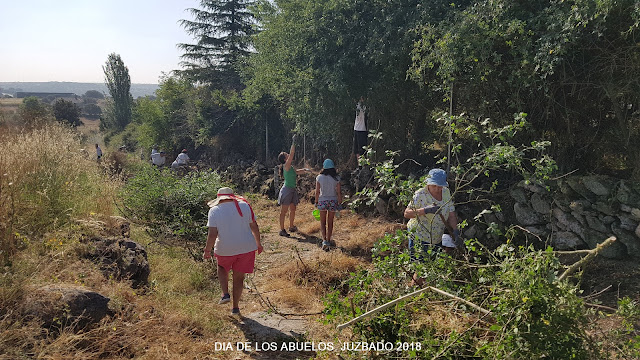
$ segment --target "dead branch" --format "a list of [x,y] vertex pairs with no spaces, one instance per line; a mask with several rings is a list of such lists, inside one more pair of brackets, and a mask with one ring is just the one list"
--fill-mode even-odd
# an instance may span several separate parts
[[349,321],[343,324],[337,326],[337,329],[340,330],[350,325],[359,321],[367,318],[403,300],[420,294],[429,290],[451,298],[458,301],[470,306],[486,315],[491,313],[490,311],[459,297],[434,287],[428,286],[423,288],[406,295],[400,297],[376,308]]
[[616,241],[616,236],[611,236],[603,242],[599,244],[593,249],[589,250],[588,254],[583,258],[569,267],[558,279],[558,281],[562,281],[575,272],[582,266],[590,261],[603,249],[609,246]]

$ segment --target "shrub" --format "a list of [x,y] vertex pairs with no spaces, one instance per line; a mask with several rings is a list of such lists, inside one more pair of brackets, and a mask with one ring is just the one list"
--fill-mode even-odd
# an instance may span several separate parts
[[184,240],[189,247],[202,245],[206,240],[207,227],[206,227],[208,210],[207,201],[216,198],[217,190],[223,185],[220,177],[216,172],[206,171],[191,172],[181,178],[168,169],[159,169],[149,166],[145,166],[132,178],[128,180],[121,193],[122,210],[129,219],[148,225],[155,235],[164,235],[177,236]]
[[348,282],[348,291],[346,297],[335,291],[326,298],[328,319],[333,322],[345,321],[410,292],[409,282],[413,273],[417,273],[429,285],[474,303],[489,311],[489,315],[481,314],[468,305],[434,293],[423,293],[416,297],[405,300],[367,320],[356,323],[353,328],[355,336],[366,342],[398,342],[421,343],[421,351],[412,354],[421,358],[464,358],[521,359],[525,358],[586,359],[592,354],[583,326],[586,321],[586,312],[577,287],[566,282],[558,282],[556,275],[561,267],[551,249],[535,251],[531,248],[504,245],[493,252],[482,252],[474,241],[467,244],[470,249],[476,249],[473,256],[485,258],[487,263],[456,261],[444,254],[430,254],[424,263],[411,262],[405,248],[406,232],[401,231],[393,235],[388,235],[377,243],[374,249],[373,268],[354,274]]

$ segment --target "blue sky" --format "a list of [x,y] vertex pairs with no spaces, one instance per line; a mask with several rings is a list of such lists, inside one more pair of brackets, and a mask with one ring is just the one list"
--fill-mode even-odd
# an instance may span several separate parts
[[0,35],[2,50],[0,54],[0,82],[33,82],[58,81],[81,82],[105,82],[102,68],[111,52],[119,54],[128,68],[132,83],[157,83],[161,74],[179,68],[180,53],[175,44],[195,42],[177,22],[181,19],[192,19],[186,8],[198,8],[199,0],[58,0],[30,0],[26,1],[0,0]]

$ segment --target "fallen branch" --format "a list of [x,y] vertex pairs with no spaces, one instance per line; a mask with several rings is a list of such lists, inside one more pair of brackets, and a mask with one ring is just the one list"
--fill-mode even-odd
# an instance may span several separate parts
[[490,311],[459,297],[434,287],[428,286],[424,288],[398,298],[380,306],[347,322],[343,324],[337,326],[337,329],[340,330],[350,325],[359,321],[367,318],[403,300],[417,295],[430,290],[440,294],[451,298],[470,306],[486,315],[491,313]]
[[599,244],[593,249],[589,250],[587,255],[583,258],[569,267],[558,279],[558,281],[562,281],[575,272],[582,266],[593,259],[597,254],[605,248],[609,246],[616,241],[616,236],[611,236],[603,242]]

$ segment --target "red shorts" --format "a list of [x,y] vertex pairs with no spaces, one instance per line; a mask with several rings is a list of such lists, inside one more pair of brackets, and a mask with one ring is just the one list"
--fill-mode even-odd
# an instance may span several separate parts
[[233,270],[238,272],[247,273],[253,273],[256,253],[256,251],[253,251],[245,253],[231,256],[222,256],[214,254],[217,260],[218,266],[223,267],[226,271]]

